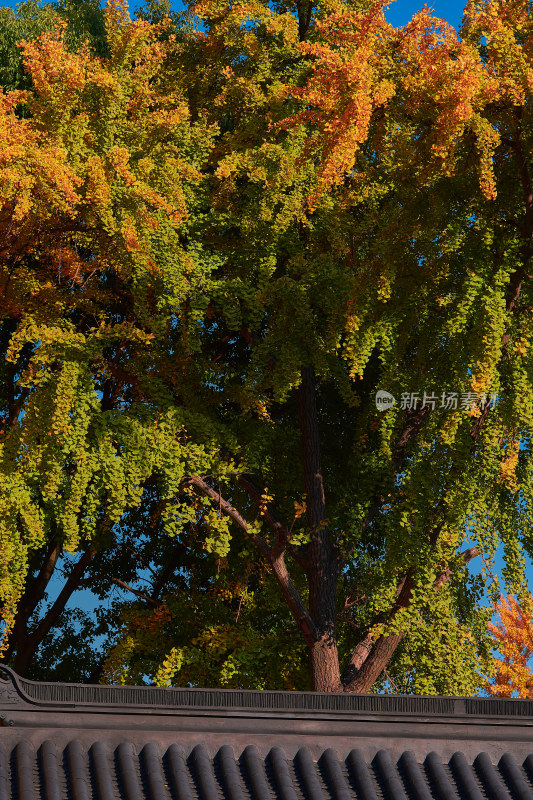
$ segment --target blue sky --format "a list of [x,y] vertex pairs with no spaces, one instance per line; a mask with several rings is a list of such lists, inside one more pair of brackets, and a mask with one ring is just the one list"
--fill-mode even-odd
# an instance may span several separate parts
[[[406,24],[410,19],[414,13],[422,8],[424,4],[423,2],[412,2],[412,0],[395,0],[391,5],[386,15],[389,22],[395,26],[400,26]],[[428,6],[433,9],[435,16],[445,19],[457,29],[460,24],[465,3],[454,0],[440,0],[432,4],[428,3]]]
[[[387,13],[387,18],[391,24],[398,26],[406,24],[415,12],[424,6],[424,2],[412,2],[412,0],[395,0],[391,5]],[[433,4],[428,4],[433,10],[435,15],[445,19],[455,27],[459,26],[461,20],[464,3],[453,0],[439,0]],[[16,8],[17,0],[0,0],[0,6]],[[130,8],[134,8],[140,3],[136,0],[130,0]],[[173,0],[173,6],[180,9],[183,5],[177,0]]]

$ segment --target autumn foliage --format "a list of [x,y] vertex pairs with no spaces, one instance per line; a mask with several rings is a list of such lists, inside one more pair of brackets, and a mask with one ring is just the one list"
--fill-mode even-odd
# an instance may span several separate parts
[[533,597],[529,601],[527,607],[522,607],[512,595],[507,597],[501,596],[499,602],[494,606],[500,620],[495,623],[489,623],[489,629],[502,656],[496,659],[496,673],[487,689],[489,694],[501,697],[508,697],[531,698],[533,694],[533,675],[529,662],[533,654]]
[[[505,550],[507,591],[523,589],[525,555],[531,554],[533,382],[532,173],[533,14],[527,2],[470,1],[459,32],[423,8],[401,29],[387,23],[384,2],[244,3],[204,0],[177,16],[154,0],[133,20],[122,2],[109,2],[90,32],[77,27],[87,3],[70,1],[70,11],[43,19],[44,32],[22,37],[15,52],[25,76],[3,92],[0,107],[0,586],[4,656],[20,673],[42,678],[45,663],[60,671],[81,616],[69,616],[68,604],[81,586],[92,590],[107,647],[102,659],[87,631],[91,670],[79,659],[80,680],[180,682],[365,692],[391,678],[403,692],[467,694],[478,690],[493,660],[482,598],[490,574],[471,575],[469,561]],[[391,391],[397,402],[384,413],[374,403],[377,390]],[[468,400],[446,406],[445,393]],[[53,631],[71,630],[61,645]],[[63,588],[49,595],[52,575]],[[105,606],[113,586],[123,592]]]

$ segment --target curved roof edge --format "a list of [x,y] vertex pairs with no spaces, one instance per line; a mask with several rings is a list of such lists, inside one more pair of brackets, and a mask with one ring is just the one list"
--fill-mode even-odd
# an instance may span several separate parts
[[166,709],[230,710],[302,712],[319,716],[323,713],[347,715],[369,714],[406,714],[412,716],[456,716],[533,718],[533,700],[525,700],[475,697],[471,698],[432,696],[316,693],[310,692],[237,690],[232,689],[170,688],[143,686],[118,686],[36,682],[21,677],[8,667],[0,664],[0,705],[37,706],[41,708],[74,707],[140,707]]

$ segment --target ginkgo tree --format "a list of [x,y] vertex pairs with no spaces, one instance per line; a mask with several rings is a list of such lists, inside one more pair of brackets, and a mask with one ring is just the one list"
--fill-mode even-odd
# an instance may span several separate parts
[[[261,661],[272,658],[276,631],[291,630],[294,656],[279,685],[323,691],[368,691],[386,678],[403,691],[467,694],[477,690],[493,662],[482,593],[487,576],[471,577],[467,564],[482,553],[488,564],[503,544],[507,589],[523,592],[525,555],[531,552],[532,309],[530,268],[533,210],[530,162],[533,17],[527,3],[470,2],[459,34],[424,8],[402,29],[386,23],[383,3],[239,4],[202,0],[182,22],[130,20],[123,6],[106,7],[107,51],[69,45],[61,28],[22,46],[31,89],[4,94],[1,223],[5,405],[2,450],[2,590],[6,654],[24,672],[83,576],[102,598],[106,579],[130,591],[111,649],[98,674],[107,680],[208,681],[226,685],[259,685]],[[56,605],[41,613],[43,593],[64,549],[77,554]],[[143,556],[136,564],[112,557],[126,528]],[[396,398],[386,412],[375,407],[379,389]],[[310,662],[308,684],[302,676],[302,651]],[[250,583],[234,580],[250,562]],[[179,554],[167,569],[173,540]]]
[[[202,268],[193,271],[194,262],[179,242],[179,230],[202,180],[198,167],[211,145],[213,130],[191,121],[178,85],[163,84],[164,47],[160,28],[142,20],[132,24],[121,6],[109,5],[106,11],[108,54],[103,60],[84,47],[73,53],[65,46],[65,27],[59,19],[54,31],[24,45],[24,65],[31,78],[31,89],[4,94],[0,121],[2,208],[0,224],[3,361],[1,581],[4,652],[14,655],[14,667],[24,674],[38,646],[55,624],[95,556],[113,544],[113,529],[128,508],[139,506],[146,481],[157,473],[164,496],[172,498],[185,472],[225,471],[203,416],[199,424],[205,434],[189,447],[185,430],[195,431],[195,408],[183,409],[157,376],[171,356],[159,351],[158,363],[144,360],[157,331],[169,324],[154,313],[157,307],[202,295]],[[47,615],[31,628],[30,619],[40,604],[60,556],[66,553],[80,553]],[[165,512],[167,530],[176,532],[188,514],[177,517],[172,502]],[[165,266],[165,291],[155,291],[161,267]],[[143,385],[154,402],[145,403]],[[25,580],[30,565],[33,580]],[[196,516],[192,502],[188,515]]]

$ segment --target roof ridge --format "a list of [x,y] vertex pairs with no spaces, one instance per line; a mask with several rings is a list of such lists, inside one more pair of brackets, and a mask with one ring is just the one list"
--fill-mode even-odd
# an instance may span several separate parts
[[42,706],[103,706],[145,706],[173,708],[274,710],[304,712],[417,714],[445,716],[453,715],[533,717],[533,701],[527,700],[476,697],[470,698],[410,695],[344,694],[263,690],[217,689],[184,687],[170,688],[150,686],[120,686],[39,682],[23,678],[8,667],[0,664],[0,703],[22,702]]

